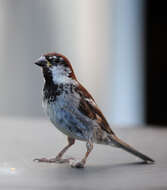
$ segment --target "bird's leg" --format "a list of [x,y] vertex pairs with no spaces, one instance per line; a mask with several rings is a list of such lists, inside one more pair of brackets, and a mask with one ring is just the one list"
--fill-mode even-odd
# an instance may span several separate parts
[[69,162],[70,159],[72,159],[74,158],[62,159],[62,157],[67,150],[75,143],[75,139],[68,137],[68,145],[64,148],[63,149],[56,157],[57,158],[55,158],[57,162],[62,163]]
[[87,151],[83,159],[79,162],[75,162],[71,163],[71,167],[78,168],[84,168],[84,167],[86,163],[86,161],[89,155],[93,148],[93,143],[90,141],[88,141],[86,145]]
[[68,137],[68,145],[64,147],[62,151],[54,158],[49,159],[47,158],[38,158],[33,160],[36,161],[40,162],[55,163],[70,163],[68,162],[74,158],[62,159],[62,157],[64,154],[68,149],[69,148],[75,143],[75,139]]

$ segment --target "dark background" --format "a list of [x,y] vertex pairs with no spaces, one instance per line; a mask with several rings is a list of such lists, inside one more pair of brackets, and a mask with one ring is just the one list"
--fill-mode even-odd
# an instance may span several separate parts
[[167,46],[166,48],[167,42],[167,12],[166,8],[165,1],[159,1],[159,2],[151,0],[147,0],[146,3],[146,55],[146,83],[146,120],[147,124],[160,125],[164,126],[167,125],[167,90],[166,92],[167,84]]

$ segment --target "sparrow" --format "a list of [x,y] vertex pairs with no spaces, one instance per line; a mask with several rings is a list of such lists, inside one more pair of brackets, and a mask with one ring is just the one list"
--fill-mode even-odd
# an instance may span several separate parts
[[[132,147],[116,136],[103,114],[97,105],[95,101],[91,95],[81,84],[77,79],[75,75],[72,67],[69,60],[63,55],[58,53],[48,53],[41,56],[41,57],[34,63],[42,68],[44,80],[45,81],[43,91],[43,107],[50,120],[55,127],[67,136],[68,145],[64,147],[56,157],[51,159],[47,158],[38,158],[33,160],[40,162],[57,163],[69,163],[71,167],[80,168],[84,168],[88,157],[93,148],[94,143],[98,144],[109,145],[115,147],[120,148],[142,159],[146,163],[153,163],[154,160],[138,151]],[[63,158],[64,153],[75,143],[75,140],[85,141],[87,150],[85,156],[79,161],[74,160],[74,158],[69,158],[67,159]]]

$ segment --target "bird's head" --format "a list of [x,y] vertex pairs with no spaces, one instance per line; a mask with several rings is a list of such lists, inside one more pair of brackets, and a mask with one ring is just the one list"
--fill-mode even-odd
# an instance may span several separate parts
[[64,56],[58,53],[49,53],[41,56],[35,63],[37,65],[41,67],[42,68],[44,77],[47,82],[54,82],[55,84],[62,83],[66,83],[71,81],[69,80],[75,80],[76,78],[71,65],[68,59]]

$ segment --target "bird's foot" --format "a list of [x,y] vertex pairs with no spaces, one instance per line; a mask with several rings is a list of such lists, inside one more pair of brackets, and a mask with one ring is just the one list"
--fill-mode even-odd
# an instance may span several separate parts
[[81,160],[82,161],[72,161],[70,162],[70,166],[73,168],[84,168],[85,166],[85,161]]
[[61,163],[59,164],[66,163],[70,163],[71,160],[74,160],[74,158],[67,158],[65,159],[58,157],[54,158],[50,158],[52,159],[44,158],[37,158],[32,161],[36,161],[38,162],[53,163]]

